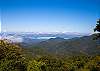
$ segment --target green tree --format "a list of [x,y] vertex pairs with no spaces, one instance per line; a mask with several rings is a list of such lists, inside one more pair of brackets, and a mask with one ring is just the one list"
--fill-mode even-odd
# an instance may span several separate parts
[[[27,71],[46,71],[45,68],[45,63],[44,63],[41,61],[37,61],[33,59],[34,60],[29,61],[27,68]],[[41,68],[44,67],[43,69]]]
[[25,62],[25,58],[21,53],[21,48],[16,45],[12,43],[8,43],[10,42],[7,40],[0,40],[0,71],[25,71],[25,64],[24,60]]
[[[97,32],[95,31],[100,32],[100,18],[97,22],[96,26],[94,30],[94,32]],[[100,38],[100,33],[99,33],[97,34],[96,35],[96,39]]]
[[100,32],[100,18],[97,22],[96,26],[94,30],[95,31],[96,31]]
[[69,71],[66,64],[63,62],[64,61],[60,59],[55,57],[49,56],[44,56],[40,58],[39,57],[38,61],[41,61],[45,63],[45,67],[46,71]]

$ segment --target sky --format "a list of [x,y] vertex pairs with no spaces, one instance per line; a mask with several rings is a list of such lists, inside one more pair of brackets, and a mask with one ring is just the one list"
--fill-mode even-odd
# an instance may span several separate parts
[[1,29],[0,31],[15,32],[71,32],[88,33],[92,33],[94,28],[95,28],[96,22],[97,19],[100,18],[100,8],[99,10],[100,4],[100,0],[0,0],[0,17]]

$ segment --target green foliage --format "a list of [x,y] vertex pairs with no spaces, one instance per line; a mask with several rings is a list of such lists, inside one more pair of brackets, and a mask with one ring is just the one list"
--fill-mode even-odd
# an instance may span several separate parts
[[100,71],[100,56],[96,56],[90,60],[89,61],[85,66],[86,69],[90,69],[90,71]]
[[61,60],[58,58],[57,58],[50,56],[51,57],[47,56],[44,56],[40,58],[39,57],[38,61],[41,61],[45,63],[46,67],[45,66],[46,70],[47,71],[68,71],[66,64]]
[[37,62],[39,61],[33,60],[31,62],[30,60],[27,67],[27,71],[44,71],[40,68],[43,66],[46,66],[44,65],[46,64],[41,61]]
[[[94,30],[94,33],[95,31],[100,32],[100,18],[97,22],[96,26]],[[96,39],[100,38],[100,33],[96,34],[95,40]]]
[[14,44],[9,43],[7,40],[0,40],[0,71],[21,71],[25,70],[25,61],[24,63],[25,59],[21,53],[21,48]]
[[96,22],[99,24],[96,24],[96,26],[94,30],[95,31],[96,31],[100,32],[100,19]]
[[100,71],[100,56],[93,56],[95,57],[89,56],[75,56],[67,58],[63,60],[64,59],[55,58],[57,57],[47,56],[42,56],[44,57],[33,59],[33,60],[29,62],[28,67],[27,66],[28,71]]
[[[0,40],[0,71],[100,71],[100,57],[99,55],[93,56],[82,55],[76,56],[70,56],[70,57],[65,55],[64,57],[64,55],[60,56],[59,54],[59,56],[55,55],[51,54],[53,55],[50,55],[42,53],[41,49],[42,50],[43,49],[35,48],[33,48],[35,49],[31,51],[35,51],[35,53],[38,53],[34,55],[37,55],[38,54],[40,56],[36,56],[33,58],[32,56],[28,56],[31,54],[27,52],[30,52],[28,51],[24,51],[26,50],[22,49],[18,46],[15,44],[7,42],[9,41],[4,40]],[[36,52],[38,52],[39,50],[39,53]]]

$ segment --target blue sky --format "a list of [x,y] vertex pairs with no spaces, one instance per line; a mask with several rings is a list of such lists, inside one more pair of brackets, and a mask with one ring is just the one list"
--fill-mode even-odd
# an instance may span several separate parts
[[1,19],[1,31],[5,31],[5,30],[9,32],[74,32],[85,33],[89,33],[93,32],[93,28],[95,27],[96,21],[99,17],[100,19],[100,8],[99,10],[100,4],[99,6],[100,1],[98,0],[2,0],[0,5],[1,9],[0,15]]

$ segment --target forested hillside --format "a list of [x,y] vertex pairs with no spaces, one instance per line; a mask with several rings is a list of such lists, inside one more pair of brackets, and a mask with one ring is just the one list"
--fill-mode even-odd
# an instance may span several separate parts
[[[17,44],[12,43],[7,40],[0,40],[0,71],[100,71],[100,56],[98,54],[93,56],[91,56],[83,54],[81,56],[81,54],[76,56],[72,55],[71,56],[63,55],[57,55],[46,51],[42,48],[36,47],[29,49],[23,48],[21,47]],[[77,40],[76,44],[78,42]]]
[[[29,47],[25,48],[34,54],[36,53],[37,55],[37,53],[40,54],[47,54],[47,53],[51,54],[55,55],[53,54],[58,55],[70,56],[81,55],[79,54],[85,55],[83,54],[92,56],[96,55],[100,55],[100,39],[94,40],[95,36],[96,35],[89,35],[91,36],[86,36],[82,37],[69,39],[65,39],[57,37],[58,38],[52,38],[48,40],[40,42],[41,43],[30,45],[32,46],[28,45],[28,46]],[[25,45],[27,45],[26,43]],[[22,47],[24,47],[23,45]]]

